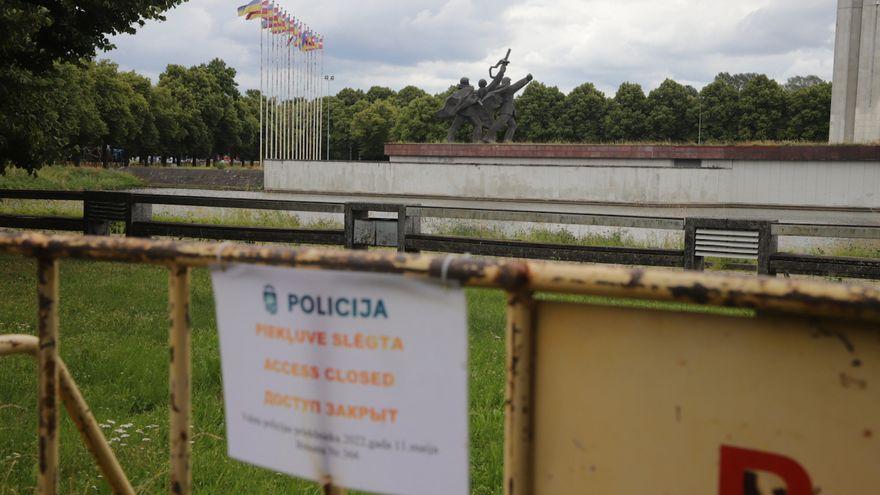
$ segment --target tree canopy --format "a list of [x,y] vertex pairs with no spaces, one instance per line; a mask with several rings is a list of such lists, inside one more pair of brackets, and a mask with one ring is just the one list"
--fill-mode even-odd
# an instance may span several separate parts
[[[41,164],[56,158],[72,145],[63,137],[71,133],[79,134],[73,142],[92,138],[94,133],[109,134],[125,131],[125,114],[106,128],[99,124],[85,122],[87,112],[102,111],[94,105],[119,103],[114,88],[103,88],[104,81],[96,81],[92,89],[98,93],[106,90],[106,94],[92,99],[93,94],[75,93],[82,91],[69,82],[70,70],[59,65],[93,58],[97,52],[112,48],[109,36],[122,33],[132,33],[148,19],[162,19],[163,12],[179,4],[183,0],[134,0],[119,2],[84,0],[75,2],[4,0],[0,8],[0,173],[9,162],[32,170]],[[68,130],[72,123],[78,123],[76,131]],[[74,107],[69,113],[64,101]]]

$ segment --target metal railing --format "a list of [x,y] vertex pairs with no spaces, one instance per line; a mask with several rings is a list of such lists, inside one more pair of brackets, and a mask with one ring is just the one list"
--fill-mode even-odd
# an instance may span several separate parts
[[[26,256],[38,259],[38,336],[0,335],[0,356],[17,353],[36,355],[38,361],[39,401],[38,493],[45,495],[58,493],[59,397],[68,410],[114,493],[134,493],[127,479],[59,354],[58,288],[60,259],[145,263],[169,267],[169,344],[170,494],[189,494],[192,490],[189,426],[191,417],[190,310],[190,269],[220,263],[244,263],[305,268],[375,272],[458,281],[465,286],[504,289],[507,293],[507,372],[505,410],[504,493],[529,492],[533,482],[531,468],[532,417],[530,411],[533,383],[530,363],[533,355],[535,291],[747,308],[768,312],[880,321],[880,291],[867,286],[836,284],[805,280],[797,281],[739,275],[703,273],[595,265],[584,265],[394,253],[387,251],[356,251],[160,241],[103,236],[51,236],[35,233],[0,234],[0,253]],[[342,493],[342,489],[326,483],[324,493]]]
[[[87,234],[107,234],[111,222],[123,222],[127,237],[164,237],[345,246],[356,249],[378,246],[413,252],[428,251],[549,260],[702,269],[704,259],[717,251],[702,249],[697,238],[697,230],[722,230],[735,237],[748,234],[753,241],[742,258],[757,258],[757,272],[761,274],[797,274],[872,279],[880,279],[880,259],[819,256],[778,251],[778,238],[785,236],[850,239],[880,239],[880,226],[803,224],[783,223],[761,220],[741,220],[653,217],[490,209],[460,208],[378,203],[339,203],[148,194],[121,192],[88,192],[0,190],[0,198],[70,200],[83,202],[83,218],[48,216],[0,215],[0,227],[26,229],[81,231]],[[683,249],[593,246],[430,234],[422,233],[423,219],[449,219],[555,225],[592,226],[657,230],[682,233],[685,241]],[[219,225],[190,222],[155,222],[152,213],[153,205],[167,205],[334,214],[343,216],[344,229],[317,229]]]

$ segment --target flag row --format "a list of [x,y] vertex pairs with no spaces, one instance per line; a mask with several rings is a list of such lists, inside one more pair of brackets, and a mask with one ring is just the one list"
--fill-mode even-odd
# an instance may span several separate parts
[[287,37],[287,45],[296,47],[303,51],[320,50],[324,48],[324,38],[307,27],[300,21],[268,0],[253,0],[249,3],[238,7],[238,17],[243,17],[247,20],[260,19],[262,28],[270,31],[271,33]]

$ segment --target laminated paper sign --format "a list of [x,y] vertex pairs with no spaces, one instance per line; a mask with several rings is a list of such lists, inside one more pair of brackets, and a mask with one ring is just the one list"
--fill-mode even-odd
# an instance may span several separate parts
[[220,338],[229,456],[239,460],[313,481],[331,480],[337,486],[391,494],[464,494],[468,493],[467,350],[465,298],[462,290],[430,282],[383,274],[288,269],[240,265],[212,271]]

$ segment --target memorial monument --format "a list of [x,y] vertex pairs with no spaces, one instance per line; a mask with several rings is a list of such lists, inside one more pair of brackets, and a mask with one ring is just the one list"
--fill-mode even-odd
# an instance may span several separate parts
[[831,144],[880,142],[880,27],[877,20],[880,15],[880,0],[838,0],[830,131]]
[[[509,78],[505,76],[510,54],[509,49],[507,55],[489,69],[491,84],[484,79],[479,80],[479,89],[474,88],[467,77],[462,78],[455,92],[447,98],[442,109],[436,113],[437,119],[453,121],[447,135],[447,142],[454,142],[458,132],[465,121],[473,125],[472,143],[495,142],[499,132],[505,130],[504,142],[512,142],[516,129],[515,94],[529,83],[534,77],[530,74],[513,84]],[[484,128],[489,132],[484,136]],[[495,112],[500,110],[496,118]],[[497,74],[492,72],[497,69]]]

